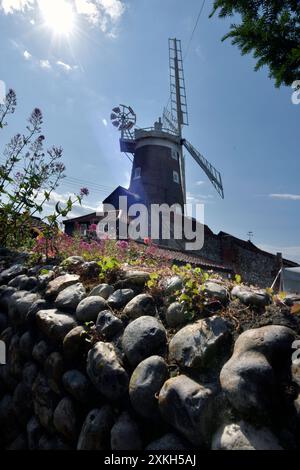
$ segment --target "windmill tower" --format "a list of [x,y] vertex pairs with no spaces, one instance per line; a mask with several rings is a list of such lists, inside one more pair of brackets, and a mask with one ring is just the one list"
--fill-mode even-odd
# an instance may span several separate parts
[[224,198],[223,186],[220,173],[183,137],[183,127],[189,125],[182,54],[181,41],[175,38],[169,40],[170,97],[168,105],[163,111],[163,119],[159,118],[152,128],[142,128],[135,127],[137,117],[131,107],[120,105],[114,108],[111,115],[112,124],[121,132],[120,143],[121,152],[125,153],[132,162],[132,170],[129,191],[139,196],[140,201],[149,207],[154,204],[180,205],[183,214],[186,201],[185,161],[183,153],[183,146],[206,174],[221,197]]

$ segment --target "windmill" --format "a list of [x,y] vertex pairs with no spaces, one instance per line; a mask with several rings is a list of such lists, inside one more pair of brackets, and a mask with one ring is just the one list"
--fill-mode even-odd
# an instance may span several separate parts
[[169,40],[170,97],[167,107],[163,111],[163,119],[159,118],[152,128],[135,128],[136,116],[132,108],[122,105],[113,108],[111,116],[112,123],[121,133],[120,148],[123,153],[133,155],[133,161],[129,191],[133,194],[137,194],[142,202],[147,205],[156,204],[179,204],[183,209],[186,202],[185,160],[183,153],[183,146],[206,174],[220,196],[224,199],[224,193],[221,175],[195,147],[183,137],[183,127],[189,125],[186,94],[182,54],[181,41],[175,38]]

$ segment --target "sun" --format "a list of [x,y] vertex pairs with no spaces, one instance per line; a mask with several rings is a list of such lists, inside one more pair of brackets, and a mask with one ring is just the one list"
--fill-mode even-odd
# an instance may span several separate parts
[[71,4],[64,0],[42,0],[39,4],[44,21],[46,26],[52,30],[55,35],[68,35],[72,33],[74,29],[75,23],[75,14]]

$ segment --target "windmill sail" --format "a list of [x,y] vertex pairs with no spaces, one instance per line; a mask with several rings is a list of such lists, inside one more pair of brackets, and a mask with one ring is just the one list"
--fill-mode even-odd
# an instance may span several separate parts
[[164,108],[163,115],[163,127],[168,130],[177,135],[179,134],[178,125],[177,127],[177,122],[173,121],[173,119],[170,111],[166,108]]
[[179,131],[181,134],[181,129],[183,125],[188,125],[188,116],[186,95],[184,74],[182,54],[181,41],[175,38],[173,39],[169,39],[169,56],[170,78],[170,90],[171,110],[172,116],[176,117],[176,119]]
[[223,200],[224,198],[224,193],[221,175],[219,171],[214,168],[203,155],[194,148],[191,143],[189,143],[186,139],[182,139],[182,143],[194,159],[206,174],[217,191]]

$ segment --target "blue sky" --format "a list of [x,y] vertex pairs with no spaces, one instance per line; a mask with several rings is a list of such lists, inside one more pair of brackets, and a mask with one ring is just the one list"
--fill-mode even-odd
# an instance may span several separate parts
[[[169,97],[168,56],[168,36],[180,38],[185,52],[200,6],[199,0],[69,0],[75,26],[70,34],[57,34],[57,29],[69,29],[69,18],[64,18],[63,0],[0,0],[0,79],[18,93],[18,108],[7,129],[1,133],[1,150],[11,135],[24,129],[26,119],[33,107],[40,107],[44,115],[44,132],[48,145],[57,144],[63,147],[68,179],[54,196],[58,200],[63,200],[69,192],[77,192],[82,185],[90,188],[90,196],[85,200],[83,210],[89,213],[117,184],[125,185],[129,182],[130,162],[119,152],[118,133],[111,125],[109,119],[111,108],[120,103],[131,104],[137,115],[137,125],[148,128],[158,118]],[[242,57],[238,49],[229,42],[222,43],[221,38],[228,30],[229,22],[216,17],[209,19],[212,1],[208,0],[204,9],[185,62],[185,73],[190,124],[184,131],[186,137],[222,174],[226,200],[220,200],[207,178],[187,154],[187,187],[190,202],[205,202],[205,222],[216,232],[223,230],[245,239],[249,230],[254,232],[253,243],[274,252],[283,251],[285,256],[300,261],[300,195],[299,180],[300,170],[299,147],[300,107],[292,104],[290,88],[276,89],[266,70],[254,73],[254,60],[249,56]]]

